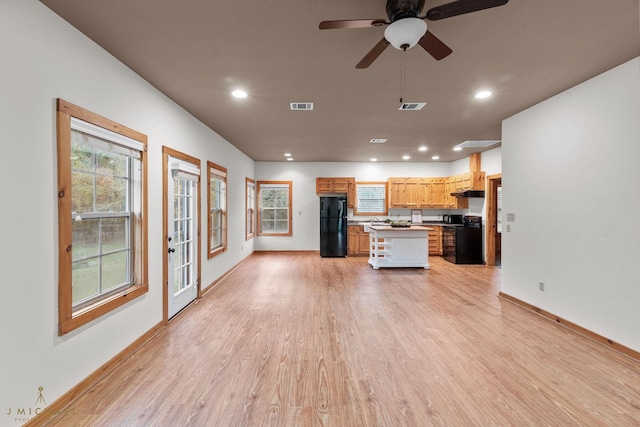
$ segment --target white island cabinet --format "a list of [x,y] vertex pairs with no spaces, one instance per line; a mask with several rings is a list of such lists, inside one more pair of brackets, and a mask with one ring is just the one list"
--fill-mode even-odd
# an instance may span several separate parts
[[382,267],[420,267],[426,269],[430,268],[428,257],[428,233],[434,229],[422,226],[401,227],[381,226],[373,225],[369,227],[370,233],[369,263],[374,269],[378,269]]

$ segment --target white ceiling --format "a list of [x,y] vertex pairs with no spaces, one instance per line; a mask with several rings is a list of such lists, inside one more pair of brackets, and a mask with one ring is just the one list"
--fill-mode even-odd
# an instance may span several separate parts
[[[389,46],[367,70],[354,69],[356,64],[382,37],[384,28],[318,30],[318,23],[324,20],[386,18],[384,0],[277,0],[248,3],[228,0],[41,0],[42,2],[255,161],[282,161],[284,152],[290,152],[296,161],[367,161],[374,156],[380,161],[401,161],[401,155],[411,155],[411,161],[431,161],[432,155],[440,155],[440,161],[453,161],[485,149],[468,148],[456,153],[451,148],[466,140],[501,139],[501,120],[598,74],[640,55],[640,0],[510,0],[508,5],[438,21],[427,21],[429,30],[454,50],[450,56],[438,62],[417,45],[405,53],[404,102],[428,102],[421,111],[400,111],[402,53]],[[314,111],[290,111],[289,102],[314,102]],[[475,91],[485,88],[492,90],[495,96],[481,102],[473,98]],[[250,94],[244,101],[230,97],[230,91],[241,86]],[[448,1],[426,0],[425,10]],[[371,138],[388,138],[385,144],[369,144]],[[418,152],[420,144],[429,147],[427,152]]]

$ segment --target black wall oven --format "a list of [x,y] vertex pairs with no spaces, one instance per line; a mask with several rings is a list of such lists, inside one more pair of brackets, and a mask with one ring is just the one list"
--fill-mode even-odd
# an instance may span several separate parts
[[450,262],[458,264],[483,264],[482,249],[482,228],[481,217],[477,216],[464,216],[463,224],[457,225],[444,225],[442,229],[442,238],[443,258]]

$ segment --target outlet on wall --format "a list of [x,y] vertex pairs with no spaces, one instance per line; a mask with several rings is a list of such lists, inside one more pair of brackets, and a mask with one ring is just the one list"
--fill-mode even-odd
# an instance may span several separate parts
[[545,288],[545,283],[542,281],[540,281],[539,284],[539,290],[543,292],[544,292]]

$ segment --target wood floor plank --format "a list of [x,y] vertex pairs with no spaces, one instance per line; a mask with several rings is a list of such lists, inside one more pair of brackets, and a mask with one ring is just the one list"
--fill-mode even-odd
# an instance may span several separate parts
[[453,265],[437,257],[430,259],[431,270],[406,268],[373,270],[364,258],[321,258],[315,253],[255,254],[175,319],[164,330],[46,425],[55,426],[501,426],[557,425],[622,426],[640,425],[640,363],[497,297],[501,270],[495,267]]

